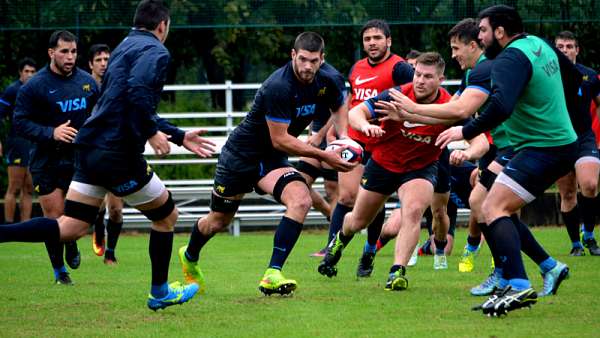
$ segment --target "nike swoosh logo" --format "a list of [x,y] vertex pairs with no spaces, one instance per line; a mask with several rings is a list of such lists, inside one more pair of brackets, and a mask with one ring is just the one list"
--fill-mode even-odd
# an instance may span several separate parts
[[542,47],[541,45],[537,51],[533,51],[533,54],[537,56],[538,57],[541,55]]
[[51,94],[55,94],[53,93],[57,92],[57,89],[53,89],[55,90],[49,90],[50,95]]
[[509,166],[506,166],[507,171],[508,170],[515,171],[517,170]]
[[505,161],[508,161],[512,158],[505,157],[507,156],[502,156],[501,159]]
[[364,79],[360,79],[360,75],[356,78],[355,83],[355,85],[359,86],[360,85],[373,80],[377,78],[379,76],[376,76]]

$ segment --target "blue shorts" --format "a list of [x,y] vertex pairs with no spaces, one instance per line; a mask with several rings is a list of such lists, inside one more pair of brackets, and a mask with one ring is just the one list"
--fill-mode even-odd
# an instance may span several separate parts
[[89,147],[81,146],[75,150],[75,172],[73,177],[73,181],[90,185],[102,187],[119,197],[128,196],[142,189],[151,179],[153,175],[153,171],[144,158],[142,154],[124,153]]
[[558,179],[562,177],[571,171],[576,160],[578,144],[577,141],[567,145],[554,147],[535,148],[533,147],[520,149],[508,163],[494,182],[506,185],[521,198],[528,203],[534,200],[536,196],[540,195]]
[[515,155],[515,152],[513,148],[509,146],[510,147],[505,147],[497,150],[497,154],[495,159],[493,160],[502,166],[504,167]]
[[279,168],[288,167],[293,168],[289,162],[287,156],[278,154],[270,157],[256,158],[251,157],[245,158],[231,151],[224,147],[222,150],[218,160],[214,181],[214,190],[220,195],[224,197],[229,197],[244,193],[252,192],[254,190],[261,195],[265,193],[257,187],[257,182],[269,173],[269,172]]
[[591,130],[579,136],[577,141],[578,145],[577,159],[576,164],[587,162],[591,162],[600,163],[600,158],[596,143],[595,134]]
[[6,141],[4,145],[5,161],[8,166],[28,167],[30,159],[30,153],[33,147],[32,142],[22,137],[18,136],[9,136]]
[[437,181],[438,169],[438,165],[436,161],[423,168],[401,174],[389,171],[381,166],[371,159],[365,167],[365,170],[361,180],[361,185],[364,189],[386,195],[392,195],[403,184],[414,179],[424,179],[430,182],[435,187]]

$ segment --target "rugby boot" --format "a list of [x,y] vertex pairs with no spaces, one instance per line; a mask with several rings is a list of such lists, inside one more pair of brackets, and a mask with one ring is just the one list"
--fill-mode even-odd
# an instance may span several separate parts
[[542,274],[543,280],[543,289],[539,296],[542,297],[556,294],[559,287],[563,280],[567,279],[569,276],[569,269],[567,265],[561,262],[557,261],[556,267],[547,272]]
[[173,305],[182,304],[190,300],[197,292],[199,288],[197,284],[194,283],[182,286],[180,282],[174,282],[168,285],[168,292],[166,296],[162,298],[156,298],[150,294],[148,296],[147,306],[152,310],[156,311]]
[[336,265],[339,261],[342,255],[343,250],[345,246],[339,238],[339,232],[330,243],[327,248],[327,251],[323,259],[320,263],[318,267],[318,272],[323,275],[331,278],[337,275],[337,269]]
[[182,266],[184,277],[187,283],[194,283],[198,285],[200,294],[204,294],[206,290],[206,282],[203,274],[198,264],[198,261],[194,262],[188,260],[185,254],[188,246],[184,246],[179,248],[178,252],[179,260]]
[[259,284],[259,289],[264,295],[269,296],[273,294],[279,294],[283,296],[292,294],[297,287],[297,281],[290,279],[286,279],[282,274],[280,270],[270,268],[266,270],[266,271]]

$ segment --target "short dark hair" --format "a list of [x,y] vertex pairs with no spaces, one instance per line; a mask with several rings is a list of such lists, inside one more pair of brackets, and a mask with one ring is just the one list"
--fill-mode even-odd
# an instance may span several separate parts
[[29,66],[37,69],[37,65],[35,61],[32,58],[26,57],[22,59],[21,59],[18,64],[18,71],[21,72],[26,67],[24,66]]
[[524,31],[522,20],[518,12],[512,7],[505,5],[495,5],[482,10],[478,15],[478,19],[481,20],[487,17],[493,30],[499,27],[503,27],[507,35],[511,37]]
[[558,39],[568,40],[572,40],[575,41],[575,45],[578,46],[578,41],[576,36],[573,32],[566,30],[558,33],[555,38],[555,42]]
[[298,51],[302,49],[311,52],[324,52],[324,41],[322,37],[318,34],[314,32],[308,32],[304,32],[298,35],[295,40],[294,45],[294,50]]
[[479,33],[479,28],[477,22],[472,18],[466,18],[457,23],[448,33],[448,38],[455,38],[464,43],[467,44],[473,41],[477,43],[482,48],[481,42],[478,37]]
[[440,53],[436,52],[425,52],[420,55],[416,60],[417,65],[418,64],[422,64],[430,66],[436,66],[436,67],[441,74],[443,74],[445,69],[445,62],[443,58]]
[[59,40],[61,40],[67,42],[74,42],[77,44],[78,40],[76,36],[72,33],[66,30],[57,30],[52,33],[49,39],[48,48],[53,48],[57,47]]
[[422,53],[420,51],[413,49],[412,49],[407,53],[405,58],[408,60],[409,59],[415,59],[419,57]]
[[391,35],[391,33],[389,25],[385,20],[377,19],[372,19],[365,23],[361,29],[360,34],[361,38],[366,30],[373,28],[378,29],[382,31],[386,38],[389,38]]
[[157,28],[161,21],[170,21],[170,13],[169,9],[163,1],[159,0],[142,0],[138,5],[135,12],[133,24],[135,28],[140,28],[145,29],[151,31]]
[[93,62],[94,57],[98,54],[105,52],[110,54],[110,48],[108,45],[104,44],[95,44],[90,47],[88,54],[88,60],[89,62]]

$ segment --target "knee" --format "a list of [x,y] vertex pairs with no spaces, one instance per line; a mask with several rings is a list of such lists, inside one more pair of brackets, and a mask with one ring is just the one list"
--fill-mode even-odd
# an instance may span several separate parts
[[206,235],[210,235],[219,232],[228,226],[230,223],[233,215],[223,214],[223,213],[211,211],[208,215],[200,219],[196,225],[202,233]]
[[349,191],[345,191],[343,192],[339,192],[338,199],[338,203],[339,203],[348,207],[353,207],[355,203],[356,197],[356,193],[348,192]]
[[443,206],[439,206],[433,207],[432,205],[432,214],[434,218],[439,220],[443,219],[447,217],[447,209],[445,205]]
[[582,195],[589,198],[592,198],[596,196],[598,192],[597,183],[598,185],[598,180],[596,179],[590,179],[584,181],[580,183],[580,187]]
[[309,194],[303,194],[296,196],[289,201],[286,205],[287,209],[291,211],[295,211],[300,213],[307,214],[310,209],[312,205],[312,199],[311,199]]
[[72,218],[65,216],[61,216],[58,220],[60,232],[60,237],[61,241],[74,241],[86,235],[88,231],[89,225],[83,221]]
[[122,222],[122,208],[121,208],[117,206],[109,205],[108,211],[109,215],[109,219],[113,222]]

